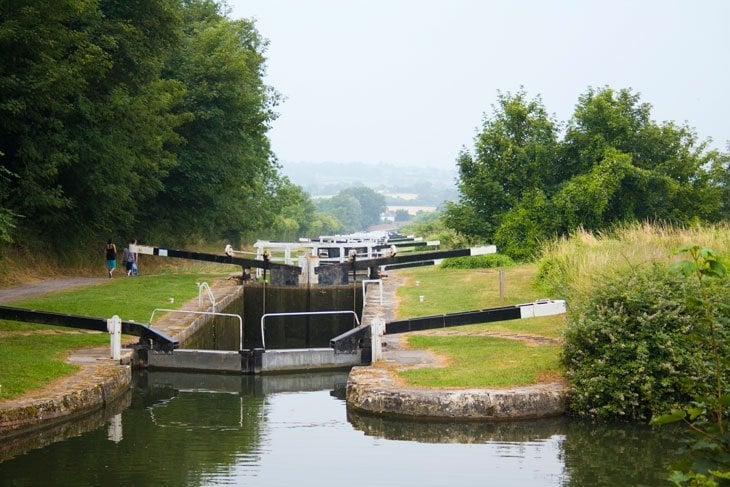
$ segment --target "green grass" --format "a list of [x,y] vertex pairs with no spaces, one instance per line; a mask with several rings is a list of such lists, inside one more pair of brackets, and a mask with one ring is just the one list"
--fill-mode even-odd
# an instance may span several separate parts
[[107,335],[35,335],[31,337],[25,336],[4,336],[0,338],[2,352],[0,356],[0,399],[10,399],[21,395],[26,391],[40,387],[60,377],[74,372],[79,367],[67,363],[63,360],[69,350],[89,346],[98,345],[99,338]]
[[[197,274],[166,274],[143,276],[133,278],[119,277],[97,285],[61,292],[49,294],[40,297],[8,303],[9,306],[80,315],[110,318],[113,314],[119,315],[122,320],[148,322],[154,308],[175,308],[198,295],[197,282],[205,281],[221,274]],[[59,329],[55,326],[13,322],[0,320],[0,331],[34,330],[41,329]],[[175,300],[171,305],[169,297]]]
[[[448,358],[448,366],[444,368],[427,368],[399,371],[398,375],[410,385],[426,387],[502,387],[531,384],[560,376],[559,354],[561,346],[555,345],[543,345],[529,346],[519,340],[482,336],[463,336],[413,335],[407,338],[412,348],[425,348]],[[396,315],[400,318],[424,316],[505,306],[531,302],[546,297],[533,286],[537,270],[536,265],[523,265],[506,268],[504,299],[500,298],[498,270],[479,270],[420,268],[399,271],[405,282],[398,290],[399,304]],[[449,327],[448,331],[468,333],[491,332],[536,335],[554,338],[561,337],[565,329],[565,316],[559,315],[546,317]],[[420,301],[419,296],[424,296],[424,302]],[[548,296],[557,299],[561,296]]]
[[[167,274],[143,276],[132,278],[115,278],[101,284],[47,295],[41,297],[8,303],[10,306],[72,314],[108,318],[116,314],[124,320],[131,320],[147,323],[154,308],[177,308],[198,294],[197,282],[211,279],[219,274],[199,274]],[[27,391],[44,385],[51,381],[75,371],[76,367],[63,361],[71,350],[85,347],[107,345],[109,341],[108,334],[36,334],[25,335],[5,333],[0,336],[0,400],[18,397]],[[0,320],[0,333],[39,330],[72,331],[72,328]],[[170,303],[169,297],[174,298],[174,303]]]
[[[533,286],[537,270],[535,265],[521,265],[505,269],[505,292],[504,300],[500,299],[499,288],[499,272],[495,270],[473,270],[421,268],[399,271],[400,275],[406,278],[406,282],[398,289],[399,305],[397,311],[398,318],[405,318],[434,315],[462,311],[476,310],[531,302],[543,298],[561,299],[561,296],[545,296]],[[565,316],[554,316],[520,320],[515,320],[457,327],[453,329],[467,331],[482,331],[486,330],[517,333],[530,333],[556,338],[561,336],[565,328]],[[424,296],[424,301],[420,303],[419,296]]]
[[450,362],[449,366],[444,368],[420,368],[398,372],[400,376],[411,385],[429,387],[504,387],[533,384],[541,380],[555,378],[560,374],[559,357],[560,346],[528,346],[516,340],[475,336],[432,336],[416,335],[409,338],[409,344],[416,348],[424,348],[448,357]]

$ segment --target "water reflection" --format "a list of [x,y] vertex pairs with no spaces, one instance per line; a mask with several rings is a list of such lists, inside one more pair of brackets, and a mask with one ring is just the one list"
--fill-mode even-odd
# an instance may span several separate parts
[[628,485],[637,486],[653,486],[666,484],[667,466],[675,457],[679,441],[676,427],[652,428],[645,425],[594,423],[566,417],[531,421],[487,423],[453,423],[418,421],[385,418],[359,413],[348,409],[347,418],[354,427],[369,436],[385,439],[428,443],[489,444],[497,447],[496,453],[501,457],[527,457],[546,445],[557,446],[555,461],[563,465],[560,483],[555,485],[578,486]]
[[528,442],[539,441],[555,437],[562,437],[565,433],[569,420],[565,418],[554,418],[532,421],[477,423],[473,422],[463,422],[451,423],[447,422],[409,421],[398,419],[392,419],[363,414],[348,409],[347,418],[354,428],[363,431],[366,435],[395,440],[403,440],[430,443],[447,443]]
[[538,486],[663,485],[666,457],[674,443],[671,432],[627,425],[595,425],[562,418],[514,423],[430,423],[379,418],[348,411],[343,400],[347,374],[339,372],[269,377],[252,377],[157,372],[139,375],[133,391],[112,409],[21,438],[0,442],[0,485],[278,485],[317,486],[341,484],[349,486],[394,485],[523,485]]
[[81,435],[87,432],[103,428],[109,422],[120,416],[122,412],[130,406],[133,396],[132,391],[129,391],[103,409],[93,412],[74,419],[33,431],[21,433],[5,439],[0,439],[0,464],[5,461],[34,449],[39,449],[60,441]]

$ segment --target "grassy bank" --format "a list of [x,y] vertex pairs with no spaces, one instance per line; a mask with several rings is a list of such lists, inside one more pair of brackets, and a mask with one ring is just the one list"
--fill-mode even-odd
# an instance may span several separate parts
[[658,225],[643,223],[635,223],[618,227],[610,231],[594,233],[579,230],[569,237],[558,239],[545,245],[539,263],[538,282],[541,289],[548,293],[562,295],[574,301],[588,299],[595,288],[615,273],[654,263],[665,265],[685,257],[676,255],[677,250],[684,245],[691,243],[710,248],[726,259],[726,264],[730,264],[730,224],[687,228],[679,228],[668,225]]
[[[530,319],[505,321],[448,328],[445,336],[442,331],[419,332],[408,337],[410,347],[427,349],[444,358],[447,366],[442,368],[424,368],[398,372],[399,376],[410,385],[425,387],[503,387],[531,384],[559,378],[561,374],[559,362],[560,346],[553,341],[539,338],[559,338],[565,329],[564,315]],[[535,265],[505,267],[504,299],[500,298],[499,271],[495,269],[475,270],[461,270],[427,267],[398,271],[405,281],[398,291],[399,303],[397,314],[399,318],[423,316],[496,307],[530,302],[544,297],[533,285],[537,269]]]
[[[63,252],[60,256],[52,251],[33,251],[25,247],[16,245],[0,245],[0,288],[13,286],[53,278],[59,278],[71,276],[90,277],[106,277],[107,273],[103,245],[103,241],[97,249],[79,249]],[[140,269],[142,274],[210,272],[211,268],[227,272],[237,269],[231,266],[215,266],[209,263],[147,255],[140,255]],[[211,253],[222,255],[225,243],[202,243],[185,246],[186,250]],[[125,243],[117,241],[118,259],[118,267],[121,267],[121,256]],[[115,274],[121,276],[121,268]]]
[[[428,267],[399,271],[406,283],[398,291],[399,301],[398,318],[415,317],[525,303],[542,298],[566,299],[570,310],[586,300],[611,276],[618,272],[651,266],[655,263],[665,266],[683,257],[675,255],[677,250],[688,243],[713,248],[727,264],[730,259],[730,225],[684,228],[636,223],[615,228],[609,232],[593,234],[584,231],[546,244],[539,263],[505,267],[505,291],[503,300],[499,295],[499,272],[495,269],[467,270],[441,269]],[[412,385],[439,387],[472,386],[499,386],[531,383],[559,375],[562,367],[557,363],[562,347],[543,343],[537,344],[482,336],[486,334],[521,334],[557,338],[563,337],[567,324],[565,315],[449,328],[449,333],[463,336],[446,336],[415,334],[408,339],[410,346],[429,349],[445,358],[449,367],[402,372],[400,376]]]
[[[93,286],[45,295],[41,297],[14,302],[6,305],[33,309],[107,318],[117,314],[124,320],[147,322],[154,308],[176,308],[199,294],[196,282],[220,276],[220,272],[146,275],[134,278],[121,277],[112,279]],[[108,345],[109,339],[107,333],[78,333],[77,329],[0,320],[0,400],[18,397],[27,391],[44,385],[64,375],[74,372],[76,367],[63,361],[71,350],[87,347]]]

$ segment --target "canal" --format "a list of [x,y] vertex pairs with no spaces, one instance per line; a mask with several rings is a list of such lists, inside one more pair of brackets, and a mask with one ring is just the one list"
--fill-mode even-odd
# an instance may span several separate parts
[[261,377],[152,372],[139,372],[131,391],[104,411],[30,434],[0,441],[0,485],[14,486],[51,485],[150,485],[353,486],[566,486],[665,485],[666,466],[677,446],[676,431],[623,424],[595,424],[562,418],[538,421],[506,423],[428,423],[375,418],[348,411],[344,398],[347,374],[343,372]]

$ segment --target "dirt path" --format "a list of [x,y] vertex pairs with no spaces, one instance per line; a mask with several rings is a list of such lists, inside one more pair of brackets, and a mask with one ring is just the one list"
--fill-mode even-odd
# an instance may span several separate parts
[[0,303],[5,303],[15,301],[59,291],[94,285],[107,281],[109,280],[105,278],[96,278],[74,277],[70,278],[51,279],[10,288],[0,289]]

